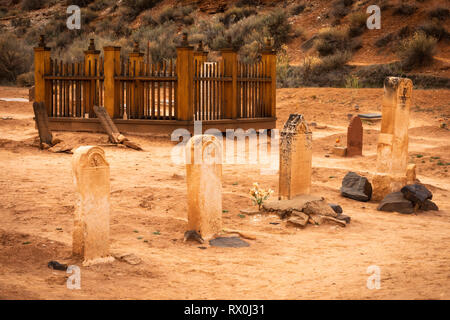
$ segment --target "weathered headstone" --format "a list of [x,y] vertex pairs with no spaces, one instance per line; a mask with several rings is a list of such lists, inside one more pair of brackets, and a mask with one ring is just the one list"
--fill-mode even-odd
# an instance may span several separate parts
[[374,190],[373,197],[374,200],[382,200],[387,194],[399,191],[401,187],[406,184],[406,175],[408,160],[408,132],[410,108],[412,91],[412,81],[406,78],[388,77],[384,83],[384,93],[382,109],[381,131],[379,137],[377,151],[377,172],[372,181]]
[[77,203],[75,214],[73,236],[73,254],[82,257],[85,265],[100,262],[104,262],[114,260],[109,255],[110,209],[110,171],[108,162],[106,161],[103,149],[93,146],[83,146],[75,149],[72,161],[72,166],[74,178],[79,196]]
[[347,157],[358,156],[362,155],[363,139],[363,127],[360,117],[356,115],[351,118],[347,133]]
[[35,86],[31,86],[33,87],[29,88],[29,102],[31,102],[35,100]]
[[52,133],[49,128],[47,111],[44,103],[42,102],[35,102],[33,103],[33,107],[35,118],[35,120],[39,135],[41,148],[42,148],[43,144],[45,144],[49,146],[53,146],[52,141],[53,140]]
[[279,192],[279,200],[291,199],[299,195],[305,194],[309,194],[311,189],[312,159],[312,133],[309,128],[307,123],[302,115],[298,114],[291,114],[285,124],[281,133],[280,150]]
[[186,146],[186,172],[187,188],[188,210],[188,230],[193,230],[199,233],[203,239],[208,240],[221,231],[222,225],[222,147],[218,139],[212,135],[195,135],[189,141]]

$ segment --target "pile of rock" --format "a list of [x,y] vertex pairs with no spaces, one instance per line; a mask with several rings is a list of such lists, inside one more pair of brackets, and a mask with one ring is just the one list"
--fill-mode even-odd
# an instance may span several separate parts
[[372,195],[372,186],[370,182],[369,182],[367,178],[361,176],[354,172],[348,172],[344,178],[342,182],[341,191],[341,195],[345,197],[359,201],[367,202],[371,199]]
[[396,192],[388,194],[381,202],[376,210],[383,211],[404,213],[408,214],[416,212],[419,210],[427,211],[430,210],[439,210],[438,206],[433,202],[431,201],[432,197],[432,193],[425,186],[421,184],[411,184],[403,187],[400,192]]
[[269,201],[263,204],[262,210],[266,212],[276,213],[281,219],[286,219],[288,225],[292,225],[296,227],[305,228],[308,224],[319,225],[326,223],[330,223],[345,227],[350,221],[350,217],[342,215],[342,209],[339,205],[333,204],[328,204],[323,197],[312,195],[301,195],[289,200],[279,200]]

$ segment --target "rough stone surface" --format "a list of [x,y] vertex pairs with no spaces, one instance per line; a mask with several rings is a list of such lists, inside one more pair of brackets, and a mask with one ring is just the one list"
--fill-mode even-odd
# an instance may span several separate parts
[[307,214],[301,212],[295,211],[292,214],[292,216],[288,218],[287,223],[296,227],[304,228],[308,223],[309,217]]
[[307,214],[316,214],[320,215],[325,216],[337,217],[339,215],[323,200],[320,200],[316,201],[311,201],[306,203],[303,209],[303,212]]
[[333,149],[333,154],[341,157],[345,157],[347,154],[347,148],[345,147],[341,147],[335,146]]
[[413,204],[417,204],[421,205],[423,203],[427,200],[431,200],[432,198],[432,193],[424,186],[420,184],[413,184],[405,186],[401,189],[401,191],[406,199],[410,200]]
[[402,177],[397,176],[397,177],[392,176],[385,174],[377,174],[373,176],[372,181],[373,192],[372,195],[372,200],[381,201],[387,194],[395,192],[399,192],[402,187],[406,184],[406,176]]
[[272,212],[276,213],[283,219],[294,211],[302,211],[306,203],[313,201],[319,201],[325,199],[319,196],[313,195],[301,195],[289,200],[274,200],[268,201],[263,204],[262,209],[267,212]]
[[309,128],[307,123],[302,115],[298,114],[291,114],[286,122],[280,135],[280,160],[279,183],[279,200],[291,199],[299,195],[310,193],[311,185],[312,163],[312,133]]
[[83,146],[76,149],[72,158],[72,167],[78,193],[79,196],[76,207],[74,220],[73,241],[73,253],[78,256],[81,256],[88,265],[92,261],[101,260],[109,257],[110,209],[110,170],[102,148],[91,146]]
[[329,206],[338,214],[342,214],[343,212],[343,210],[341,206],[337,204],[331,203],[329,203]]
[[350,223],[351,219],[349,216],[345,215],[338,215],[336,218],[336,219],[345,221],[347,224]]
[[372,195],[372,187],[370,183],[367,178],[360,176],[354,172],[347,173],[342,182],[341,192],[342,196],[350,198],[356,200],[365,202],[370,200]]
[[352,118],[348,127],[347,136],[347,157],[358,156],[362,156],[363,140],[363,128],[361,120],[359,116],[355,115]]
[[431,211],[429,210],[437,211],[439,210],[438,206],[433,202],[431,200],[427,200],[419,206],[419,209],[425,211]]
[[406,184],[414,184],[416,181],[416,164],[408,164],[406,174]]
[[218,233],[222,230],[222,151],[220,143],[214,135],[195,135],[189,141],[186,146],[186,173],[188,204],[188,230],[194,230],[200,234],[203,239],[208,240]]
[[391,193],[386,196],[381,202],[378,207],[377,210],[382,211],[394,212],[405,213],[409,214],[410,213],[414,213],[414,208],[412,202],[404,198],[403,193],[401,192],[394,192],[396,193]]

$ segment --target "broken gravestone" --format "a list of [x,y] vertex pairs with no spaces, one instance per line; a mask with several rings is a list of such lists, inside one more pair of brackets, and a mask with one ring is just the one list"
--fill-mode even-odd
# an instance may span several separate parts
[[370,200],[372,195],[372,187],[370,183],[367,178],[360,176],[354,172],[348,172],[344,178],[342,182],[341,191],[342,196],[352,199],[360,201],[366,202]]
[[396,212],[409,214],[414,212],[414,208],[412,202],[404,198],[403,193],[399,192],[394,192],[396,193],[391,193],[385,196],[386,197],[382,200],[377,208],[378,211]]
[[249,243],[243,240],[238,237],[218,237],[209,241],[209,244],[214,247],[229,247],[234,248],[249,247],[250,245]]
[[33,108],[35,116],[35,120],[39,135],[41,149],[44,146],[42,145],[53,146],[53,141],[52,143],[53,138],[52,133],[49,128],[47,111],[44,102],[33,102]]
[[401,191],[405,198],[411,201],[414,205],[419,204],[419,206],[425,202],[427,200],[432,199],[432,193],[424,186],[420,184],[410,184],[412,185],[407,185],[402,188]]

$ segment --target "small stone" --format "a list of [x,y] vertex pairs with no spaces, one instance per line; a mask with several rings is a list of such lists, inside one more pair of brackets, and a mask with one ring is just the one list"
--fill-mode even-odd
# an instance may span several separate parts
[[382,200],[377,209],[379,211],[396,212],[403,213],[407,214],[414,213],[414,208],[412,202],[404,198],[403,193],[401,192],[395,192],[389,194]]
[[322,219],[322,223],[327,223],[331,222],[339,225],[340,226],[344,227],[346,226],[346,222],[342,220],[340,220],[336,218],[327,216],[323,216]]
[[309,219],[309,216],[308,215],[303,213],[303,212],[294,211],[292,214],[292,215],[289,219],[288,217],[287,223],[288,225],[292,225],[296,227],[304,228],[307,224]]
[[420,184],[413,184],[403,187],[401,190],[405,198],[411,201],[415,204],[419,203],[419,205],[420,205],[430,198],[431,201],[432,197],[432,193],[424,186]]
[[334,154],[341,157],[345,157],[347,153],[347,147],[345,147],[335,146],[333,149],[333,154]]
[[136,265],[141,263],[142,261],[141,259],[134,254],[130,253],[131,254],[123,254],[115,255],[115,259],[116,258],[121,261],[125,262],[131,265]]
[[254,215],[259,214],[262,212],[256,209],[248,208],[250,209],[241,209],[240,212],[247,215]]
[[209,241],[209,244],[214,247],[227,247],[236,248],[245,247],[249,247],[250,245],[249,243],[243,240],[238,237],[218,237]]
[[372,195],[372,187],[370,183],[367,178],[360,176],[354,172],[347,173],[342,182],[341,192],[342,196],[352,199],[365,202],[370,200]]
[[350,223],[351,219],[349,216],[343,215],[338,215],[336,218],[336,219],[345,221],[348,225]]
[[339,215],[323,200],[320,200],[316,201],[311,201],[305,204],[305,205],[302,211],[305,213],[309,215],[313,214],[317,214],[323,216],[327,216],[336,217]]
[[439,209],[437,205],[433,202],[430,200],[426,200],[424,203],[419,206],[419,209],[424,211],[428,211],[432,210],[435,211],[439,211]]
[[344,213],[343,212],[343,210],[341,206],[337,204],[331,203],[327,204],[338,214]]

